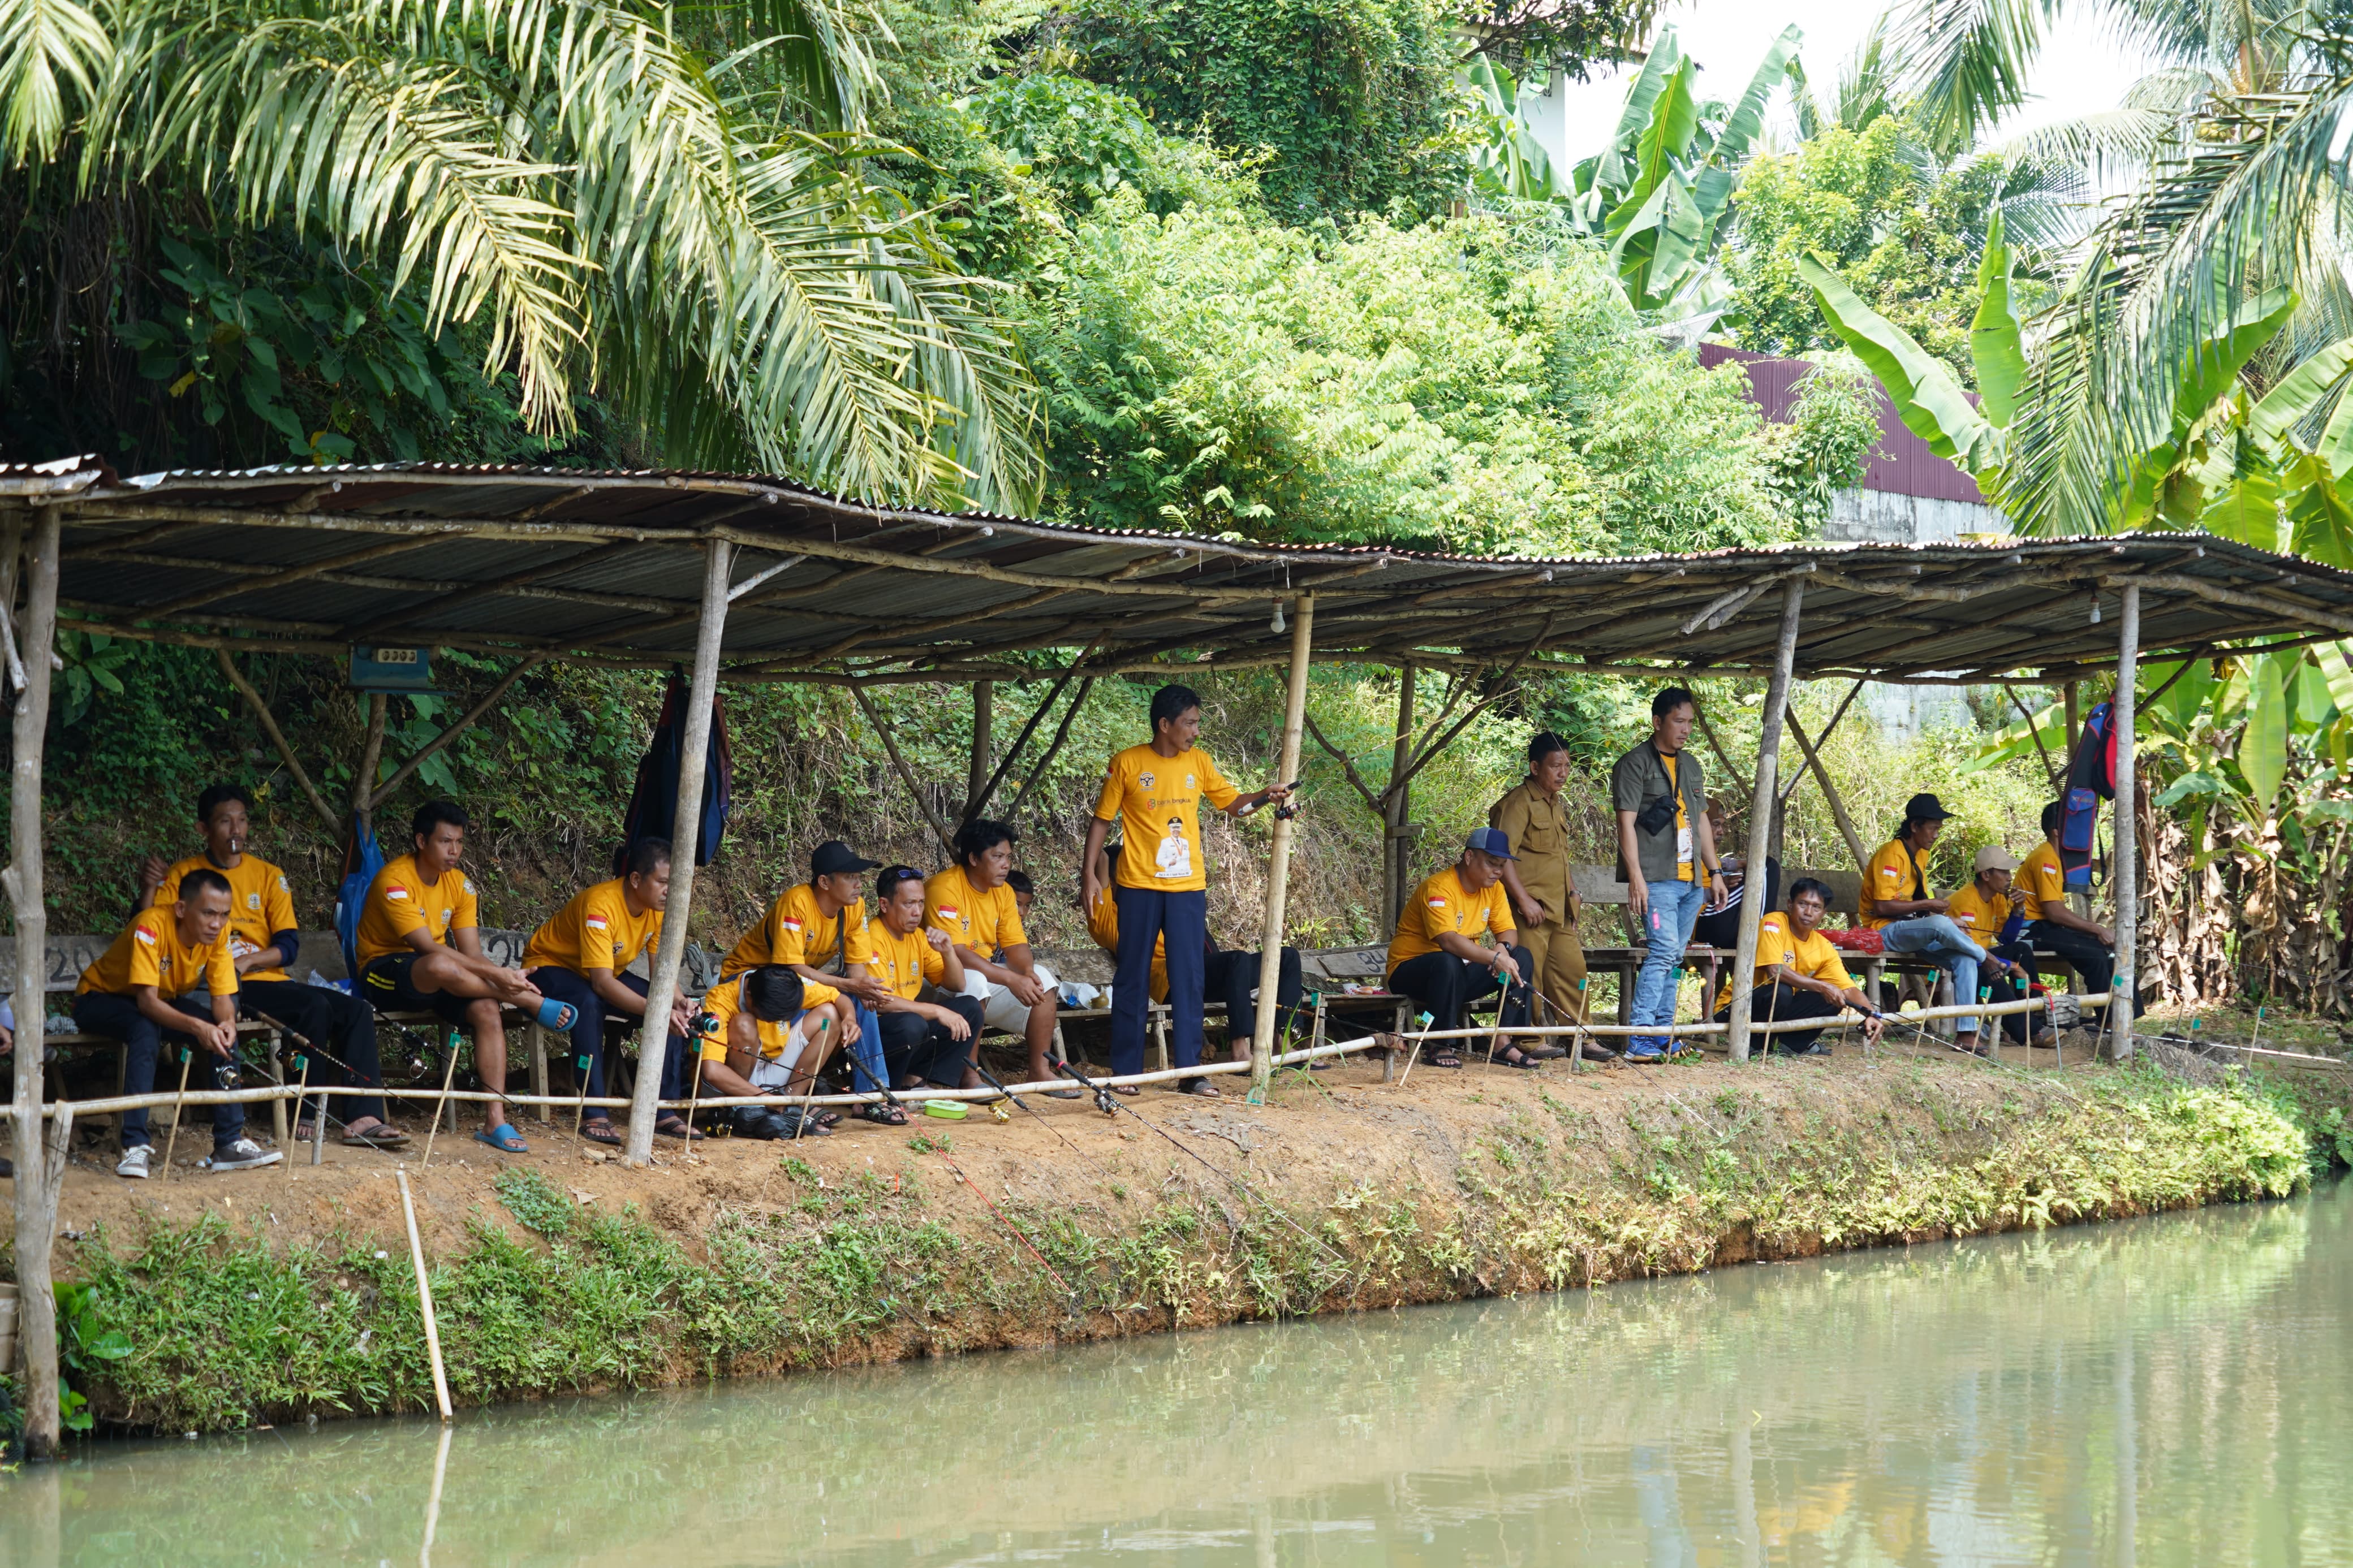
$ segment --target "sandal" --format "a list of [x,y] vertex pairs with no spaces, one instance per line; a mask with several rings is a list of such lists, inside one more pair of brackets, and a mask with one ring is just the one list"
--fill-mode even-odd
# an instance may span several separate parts
[[704,1134],[694,1131],[682,1116],[673,1113],[657,1120],[654,1130],[658,1135],[689,1142],[702,1141]]
[[494,1128],[477,1131],[473,1135],[474,1140],[488,1145],[503,1153],[517,1154],[529,1152],[528,1146],[511,1124],[502,1122]]
[[1516,1047],[1505,1047],[1501,1053],[1492,1053],[1489,1059],[1491,1064],[1524,1070],[1537,1070],[1541,1065],[1530,1053],[1522,1050]]
[[611,1147],[622,1147],[625,1141],[607,1118],[584,1121],[578,1134],[586,1141]]
[[862,1119],[880,1125],[892,1126],[904,1126],[908,1124],[907,1113],[898,1105],[877,1101],[858,1107],[857,1114]]
[[1568,1053],[1564,1047],[1546,1043],[1538,1043],[1530,1046],[1518,1047],[1523,1054],[1538,1061],[1566,1058]]
[[1180,1083],[1178,1092],[1188,1095],[1210,1098],[1224,1098],[1221,1091],[1206,1079],[1196,1079]]
[[535,1021],[546,1029],[559,1034],[568,1032],[577,1018],[577,1009],[569,1004],[543,996],[533,1016]]
[[1140,1086],[1130,1084],[1105,1085],[1110,1092],[1132,1098],[1140,1094],[1141,1090]]
[[381,1149],[396,1148],[410,1142],[410,1135],[387,1123],[380,1121],[372,1126],[357,1131],[346,1130],[340,1142],[345,1146]]
[[1424,1058],[1430,1066],[1440,1068],[1459,1069],[1463,1064],[1460,1054],[1452,1048],[1435,1052]]

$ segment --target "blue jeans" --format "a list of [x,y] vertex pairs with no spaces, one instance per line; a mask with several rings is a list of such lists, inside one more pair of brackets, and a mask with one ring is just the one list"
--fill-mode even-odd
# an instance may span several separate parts
[[1145,1057],[1151,960],[1156,937],[1165,936],[1172,1029],[1171,1059],[1175,1068],[1197,1067],[1202,1052],[1206,957],[1206,890],[1171,891],[1119,885],[1113,889],[1119,928],[1118,955],[1112,1005],[1111,1056],[1113,1072],[1117,1076],[1141,1072]]
[[[1988,953],[1947,915],[1926,914],[1894,921],[1880,931],[1886,952],[1921,956],[1951,973],[1956,1005],[1966,1005],[1977,1000],[1978,966]],[[1979,1020],[1972,1016],[1957,1019],[1957,1033],[1976,1033]]]
[[[1674,1020],[1678,988],[1670,976],[1680,968],[1682,954],[1708,894],[1704,882],[1674,880],[1651,881],[1643,932],[1648,948],[1634,986],[1630,1022],[1635,1028],[1671,1026]],[[1636,1035],[1629,1040],[1630,1054],[1648,1055],[1669,1048],[1667,1037]]]

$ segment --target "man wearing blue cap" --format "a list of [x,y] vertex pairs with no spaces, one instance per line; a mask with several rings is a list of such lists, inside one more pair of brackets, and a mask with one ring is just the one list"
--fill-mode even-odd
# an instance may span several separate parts
[[[1433,1031],[1461,1028],[1464,1005],[1504,988],[1500,1027],[1527,1027],[1530,1005],[1527,982],[1534,969],[1526,948],[1516,945],[1516,929],[1501,881],[1504,865],[1514,858],[1507,833],[1486,826],[1471,833],[1457,864],[1424,880],[1406,902],[1387,957],[1389,990],[1409,998],[1430,1016]],[[1541,1065],[1534,1057],[1511,1045],[1500,1045],[1494,1058],[1509,1066],[1532,1069]],[[1463,1063],[1454,1042],[1449,1040],[1425,1058],[1433,1067],[1460,1068]],[[1479,945],[1481,936],[1493,936],[1493,948]]]

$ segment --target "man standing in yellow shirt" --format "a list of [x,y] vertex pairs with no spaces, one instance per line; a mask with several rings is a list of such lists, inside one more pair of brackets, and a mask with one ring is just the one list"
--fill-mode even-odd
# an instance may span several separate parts
[[[387,1121],[381,1095],[364,1092],[383,1087],[373,1013],[358,996],[295,980],[287,972],[298,956],[300,931],[286,876],[279,867],[245,851],[250,837],[251,795],[240,785],[222,783],[205,789],[196,801],[196,818],[206,845],[203,852],[169,864],[151,856],[142,868],[142,897],[155,908],[170,908],[185,876],[198,868],[218,871],[229,884],[231,903],[227,934],[238,980],[237,1002],[241,1013],[293,1029],[320,1047],[310,1077],[314,1086],[345,1085],[364,1091],[326,1101],[343,1126],[342,1142],[353,1147],[398,1148],[410,1139]],[[308,1141],[298,1106],[297,1142]]]
[[[639,955],[659,942],[671,875],[671,847],[667,838],[645,837],[629,844],[621,876],[585,889],[533,932],[521,962],[528,979],[545,997],[569,1005],[576,1011],[571,1028],[576,1068],[585,1061],[586,1098],[607,1098],[603,1026],[608,1015],[643,1020],[649,983],[627,972]],[[682,990],[675,994],[661,1065],[661,1100],[673,1101],[684,1096],[683,1056],[691,1011]],[[580,1135],[591,1142],[616,1147],[624,1142],[603,1107],[593,1108],[583,1115]],[[655,1122],[658,1134],[681,1139],[691,1136],[684,1116],[667,1110]],[[641,1070],[650,1043],[640,1040]]]
[[[174,888],[172,905],[142,910],[109,948],[79,979],[74,1013],[77,1026],[85,1032],[122,1040],[126,1049],[123,1093],[141,1096],[152,1092],[162,1040],[189,1043],[212,1058],[190,1081],[199,1089],[236,1088],[234,1057],[237,979],[227,936],[230,910],[230,881],[217,870],[201,868],[188,872]],[[271,1164],[283,1158],[244,1137],[242,1107],[227,1102],[213,1107],[215,1172]],[[123,1111],[120,1130],[122,1153],[117,1174],[142,1180],[151,1174],[153,1153],[144,1109]],[[198,992],[208,994],[208,1018],[182,1002]]]
[[[1111,757],[1082,853],[1083,900],[1091,908],[1102,888],[1102,850],[1114,823],[1122,825],[1124,850],[1113,879],[1120,946],[1113,994],[1111,1058],[1114,1076],[1140,1072],[1145,1057],[1151,958],[1165,938],[1175,1066],[1190,1068],[1200,1062],[1206,992],[1207,882],[1198,817],[1200,801],[1234,815],[1289,800],[1289,789],[1281,784],[1245,796],[1223,776],[1208,752],[1199,748],[1200,699],[1190,688],[1167,684],[1155,692],[1148,710],[1153,738]],[[1205,1078],[1181,1081],[1183,1091],[1215,1097],[1220,1092]]]
[[[1460,1029],[1464,1005],[1504,987],[1499,1020],[1500,1028],[1525,1027],[1529,1022],[1531,956],[1518,940],[1501,882],[1503,868],[1512,858],[1510,842],[1499,828],[1474,829],[1455,866],[1425,879],[1407,900],[1387,954],[1388,987],[1409,997],[1430,1015],[1433,1030]],[[1534,1056],[1508,1044],[1499,1046],[1494,1058],[1511,1067],[1532,1069],[1541,1065]],[[1457,1043],[1449,1039],[1425,1058],[1436,1068],[1461,1068],[1462,1059]],[[1495,946],[1482,949],[1475,939],[1490,935]]]

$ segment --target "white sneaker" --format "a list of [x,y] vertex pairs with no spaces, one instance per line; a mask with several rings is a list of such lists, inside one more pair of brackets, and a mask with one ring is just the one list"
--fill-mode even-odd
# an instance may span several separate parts
[[281,1151],[266,1151],[249,1138],[241,1137],[228,1145],[216,1145],[208,1168],[216,1173],[241,1170],[272,1164],[285,1158]]
[[142,1144],[126,1149],[117,1167],[117,1176],[132,1179],[146,1179],[150,1177],[153,1151],[151,1145]]

